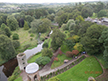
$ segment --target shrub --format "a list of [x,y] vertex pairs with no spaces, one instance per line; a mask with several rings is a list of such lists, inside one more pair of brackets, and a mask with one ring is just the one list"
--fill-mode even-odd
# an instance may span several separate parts
[[50,62],[52,60],[48,57],[40,57],[38,58],[37,58],[35,62],[40,65],[44,65],[43,66]]
[[16,33],[14,33],[12,37],[14,41],[15,40],[18,40],[19,39],[19,35]]
[[58,61],[58,60],[57,56],[55,59],[54,57],[54,61]]
[[83,45],[79,43],[76,43],[74,47],[73,46],[74,49],[79,51],[80,52],[84,51]]
[[67,58],[68,57],[72,57],[72,52],[68,51],[66,53]]
[[33,39],[34,38],[30,38],[31,42]]
[[15,49],[19,47],[20,46],[20,42],[16,40],[13,40],[13,45]]
[[48,48],[48,44],[49,43],[45,42],[42,47],[43,48]]
[[42,51],[42,56],[46,56],[51,58],[53,55],[52,51],[50,49],[46,48],[45,47]]
[[68,28],[66,24],[64,24],[60,27],[64,30],[68,30]]
[[32,33],[31,32],[30,37],[34,37],[34,34]]

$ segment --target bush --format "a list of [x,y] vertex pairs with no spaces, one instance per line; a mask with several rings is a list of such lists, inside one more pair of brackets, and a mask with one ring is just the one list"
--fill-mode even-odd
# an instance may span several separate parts
[[53,55],[52,51],[50,49],[46,48],[45,47],[42,51],[42,56],[46,56],[51,58]]
[[34,37],[34,34],[32,33],[31,32],[30,37]]
[[40,65],[44,65],[43,66],[50,62],[52,60],[48,57],[40,57],[38,58],[37,58],[35,62]]
[[67,57],[72,57],[73,56],[72,53],[73,52],[67,51],[66,54]]
[[19,39],[19,35],[16,33],[14,33],[12,37],[14,41],[15,40],[18,40]]
[[15,49],[19,47],[20,46],[20,42],[16,40],[13,40],[13,45]]
[[64,24],[60,27],[64,30],[68,30],[68,28],[66,24]]
[[49,43],[45,42],[42,47],[43,48],[48,48],[48,44]]

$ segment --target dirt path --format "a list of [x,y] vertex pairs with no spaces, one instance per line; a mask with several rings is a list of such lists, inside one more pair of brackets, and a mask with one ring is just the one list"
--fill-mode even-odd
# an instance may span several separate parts
[[21,77],[22,75],[23,81],[28,81],[29,79],[27,76],[26,72],[24,71],[22,71],[20,75]]

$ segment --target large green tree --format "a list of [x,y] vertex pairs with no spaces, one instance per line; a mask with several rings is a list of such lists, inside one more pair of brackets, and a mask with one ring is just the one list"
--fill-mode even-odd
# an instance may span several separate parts
[[29,28],[28,24],[25,20],[24,22],[24,30],[28,30]]
[[104,55],[103,56],[103,57],[105,61],[105,67],[108,68],[108,28],[105,28],[102,33],[101,38],[100,36],[99,41],[101,44],[102,42],[105,50],[103,50]]
[[11,32],[9,27],[8,27],[3,23],[2,22],[1,29],[1,30],[5,32],[5,33],[9,38],[11,36]]
[[61,32],[59,31],[61,30],[55,29],[51,35],[52,40],[51,44],[51,48],[52,46],[53,50],[57,50],[63,43],[63,42],[65,39],[65,34],[64,34]]
[[46,56],[51,58],[53,55],[52,51],[50,49],[46,48],[45,47],[42,51],[42,56]]
[[81,42],[84,47],[85,51],[89,52],[88,53],[93,55],[94,54],[102,53],[103,48],[102,43],[101,43],[98,41],[100,36],[101,36],[101,34],[103,30],[105,27],[106,26],[103,26],[95,24],[96,25],[92,25],[87,29],[86,36],[81,39]]
[[19,27],[18,24],[18,23],[14,16],[8,16],[6,21],[8,26],[12,31],[17,29]]
[[31,22],[31,28],[32,32],[36,32],[39,33],[39,32],[43,33],[49,30],[50,30],[51,22],[49,19],[45,18],[46,19],[41,19],[43,20],[39,19],[35,20]]
[[81,11],[81,13],[83,17],[83,18],[87,18],[88,16],[92,16],[93,12],[93,10],[91,8],[87,7],[83,7]]
[[15,57],[16,53],[11,40],[6,36],[4,35],[0,35],[0,55],[2,59],[7,60],[11,59],[11,58]]

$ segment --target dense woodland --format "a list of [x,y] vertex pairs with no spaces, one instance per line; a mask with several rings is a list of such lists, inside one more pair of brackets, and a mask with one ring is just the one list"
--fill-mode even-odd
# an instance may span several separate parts
[[[20,40],[20,36],[17,32],[20,30],[22,30],[22,32],[26,32],[29,33],[30,37],[29,39],[32,43],[34,38],[37,40],[39,33],[41,33],[41,35],[46,35],[52,30],[53,30],[53,34],[51,36],[51,47],[53,51],[57,50],[59,47],[66,46],[66,49],[68,46],[68,50],[66,51],[71,51],[74,49],[78,50],[80,53],[84,51],[86,51],[88,54],[97,56],[102,54],[105,64],[105,68],[108,68],[108,27],[100,25],[98,25],[95,23],[90,22],[83,20],[88,17],[95,18],[97,18],[108,17],[108,2],[93,2],[83,3],[79,2],[81,3],[67,4],[57,4],[60,5],[56,7],[51,5],[53,5],[54,4],[49,4],[53,7],[49,7],[49,5],[29,4],[14,4],[16,7],[16,5],[19,7],[20,5],[20,10],[13,13],[14,12],[9,13],[5,13],[8,11],[1,12],[0,15],[0,60],[3,61],[9,60],[15,57],[18,53],[22,52],[28,48],[30,45],[31,47],[33,46],[29,44],[25,44],[23,47]],[[48,46],[48,42],[45,42],[43,46],[44,48],[45,46],[44,51],[43,53],[48,50],[49,50],[49,53],[50,54],[43,54],[43,56],[49,56],[50,59],[52,56],[51,51]],[[53,25],[58,22],[58,26]],[[46,37],[45,36],[42,38],[39,39],[42,40]],[[67,56],[71,56],[68,52],[67,55]],[[32,5],[32,7],[29,7],[27,6]],[[7,5],[2,3],[1,5]],[[37,46],[37,41],[36,42],[35,40],[35,42]],[[23,9],[23,7],[25,8],[27,9]],[[46,8],[44,7],[47,6]]]

